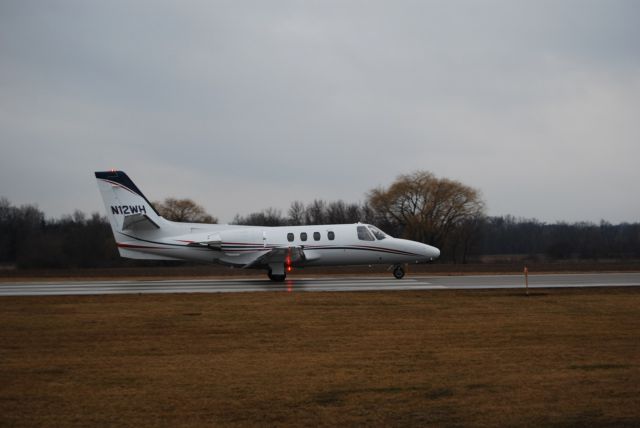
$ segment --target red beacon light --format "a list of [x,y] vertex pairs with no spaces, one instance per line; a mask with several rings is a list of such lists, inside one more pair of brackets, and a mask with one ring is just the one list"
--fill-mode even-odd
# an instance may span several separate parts
[[293,271],[292,270],[291,262],[291,258],[288,254],[285,260],[286,271],[289,272]]

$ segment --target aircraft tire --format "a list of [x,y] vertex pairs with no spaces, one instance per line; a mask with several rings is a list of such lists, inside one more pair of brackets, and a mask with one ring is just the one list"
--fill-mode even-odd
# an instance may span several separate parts
[[275,282],[284,282],[286,278],[286,274],[281,275],[273,274],[272,273],[270,269],[268,272],[268,275],[269,279]]
[[401,265],[399,265],[395,267],[393,271],[393,276],[397,279],[401,279],[405,276],[405,272]]

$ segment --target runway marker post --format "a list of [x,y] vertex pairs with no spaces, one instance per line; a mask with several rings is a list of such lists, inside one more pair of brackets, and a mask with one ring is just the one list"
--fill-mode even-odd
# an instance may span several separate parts
[[524,268],[525,283],[526,293],[527,297],[529,295],[528,286],[528,269],[526,265]]

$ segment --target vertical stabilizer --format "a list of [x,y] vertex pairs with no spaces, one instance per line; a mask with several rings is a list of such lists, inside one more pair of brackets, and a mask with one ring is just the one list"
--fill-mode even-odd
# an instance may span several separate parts
[[137,227],[146,229],[159,228],[160,220],[161,217],[149,201],[124,171],[105,171],[95,173],[99,189],[105,205],[105,209],[114,233],[117,238],[117,232]]

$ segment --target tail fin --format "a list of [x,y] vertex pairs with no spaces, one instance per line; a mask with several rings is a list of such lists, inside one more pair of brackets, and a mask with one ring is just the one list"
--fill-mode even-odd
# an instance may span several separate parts
[[119,232],[128,231],[133,232],[147,230],[160,229],[161,217],[149,201],[128,176],[124,171],[113,171],[95,172],[95,176],[105,205],[106,213],[117,241]]

